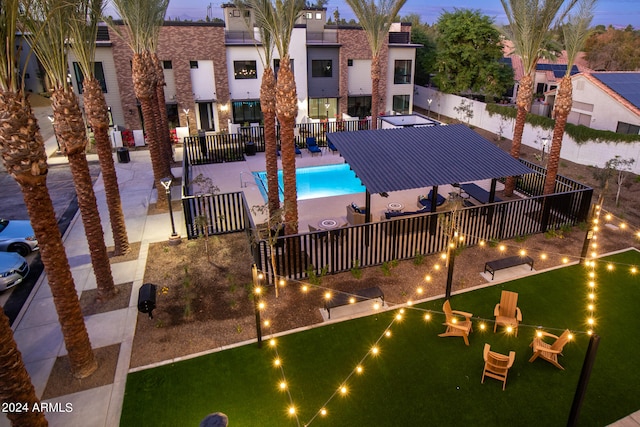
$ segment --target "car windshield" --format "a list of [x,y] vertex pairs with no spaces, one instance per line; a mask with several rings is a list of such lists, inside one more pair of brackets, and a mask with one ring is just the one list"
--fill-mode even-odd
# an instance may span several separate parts
[[9,220],[4,219],[0,219],[0,232],[2,232],[6,227],[9,223]]

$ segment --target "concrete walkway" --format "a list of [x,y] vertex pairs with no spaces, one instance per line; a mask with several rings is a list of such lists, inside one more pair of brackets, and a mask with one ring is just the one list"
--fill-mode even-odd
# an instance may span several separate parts
[[[153,187],[153,175],[149,151],[130,151],[130,163],[116,163],[117,174],[129,241],[142,243],[138,260],[111,264],[115,285],[133,282],[129,306],[122,309],[84,317],[93,349],[121,343],[114,382],[105,386],[55,398],[45,402],[66,406],[72,404],[72,412],[46,413],[49,425],[70,427],[117,426],[119,423],[137,316],[137,295],[143,279],[149,244],[167,239],[171,231],[169,213],[147,216],[148,205],[155,202],[157,195]],[[13,325],[14,335],[38,396],[42,396],[57,356],[65,355],[66,351],[46,275],[43,273]],[[63,238],[78,295],[84,291],[96,288],[96,280],[93,272],[81,217],[78,210]],[[107,247],[113,245],[103,182],[101,175],[94,187]],[[52,156],[58,147],[53,136],[46,141],[47,155]],[[174,214],[176,225],[184,227],[181,210],[175,210]],[[67,161],[65,157],[56,156],[49,159],[50,164]],[[0,419],[0,426],[10,426],[8,419],[3,415]],[[180,198],[180,187],[174,187],[172,195],[176,198]],[[181,176],[181,169],[173,169],[174,176]],[[176,158],[181,160],[182,150],[176,152]],[[186,231],[177,229],[184,236]]]

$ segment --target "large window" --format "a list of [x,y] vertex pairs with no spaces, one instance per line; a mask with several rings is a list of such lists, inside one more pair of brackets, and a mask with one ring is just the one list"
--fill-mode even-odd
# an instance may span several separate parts
[[411,84],[411,76],[412,60],[396,60],[394,70],[394,84]]
[[257,79],[257,74],[256,61],[234,61],[234,75],[235,79]]
[[353,97],[348,97],[348,109],[347,114],[353,117],[365,118],[371,115],[371,96],[357,96]]
[[636,135],[640,134],[640,126],[622,122],[618,122],[616,133],[627,134],[632,135]]
[[236,101],[232,102],[233,116],[234,123],[240,124],[251,123],[259,123],[263,120],[260,103],[259,99],[254,101]]
[[332,77],[332,60],[312,60],[312,77]]
[[402,114],[410,114],[409,104],[410,100],[410,95],[393,95],[393,111]]
[[[94,75],[100,84],[101,88],[104,93],[107,93],[107,89],[103,67],[101,62],[94,62]],[[73,62],[73,66],[75,74],[78,89],[79,93],[83,93],[83,86],[84,76],[80,67],[77,62]]]
[[209,102],[204,103],[197,103],[198,109],[198,115],[200,123],[199,129],[207,131],[215,131],[214,114],[214,104]]
[[315,119],[324,119],[333,118],[337,116],[337,98],[313,98],[309,100],[309,117]]

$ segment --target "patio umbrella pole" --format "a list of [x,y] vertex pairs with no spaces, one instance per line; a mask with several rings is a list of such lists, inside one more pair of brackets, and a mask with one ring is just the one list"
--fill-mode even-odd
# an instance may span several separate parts
[[572,405],[567,424],[568,427],[572,427],[577,426],[579,414],[584,398],[594,363],[600,338],[597,334],[593,334],[590,339],[578,384]]

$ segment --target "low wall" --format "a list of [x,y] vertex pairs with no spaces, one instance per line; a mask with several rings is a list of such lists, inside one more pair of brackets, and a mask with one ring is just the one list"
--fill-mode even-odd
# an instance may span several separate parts
[[[470,105],[474,116],[468,120],[469,124],[503,136],[512,140],[515,124],[515,120],[496,115],[490,116],[486,109],[486,103],[472,100],[455,95],[442,93],[434,89],[415,85],[414,105],[435,113],[436,119],[438,114],[459,119],[466,123],[468,119],[454,109],[460,106],[462,101]],[[621,159],[635,159],[631,172],[640,175],[640,143],[602,143],[591,142],[578,145],[570,136],[565,133],[561,151],[561,158],[580,164],[603,167],[607,161],[619,155]],[[553,132],[525,123],[522,144],[541,150],[542,138],[551,138]],[[433,100],[429,105],[428,99]]]

